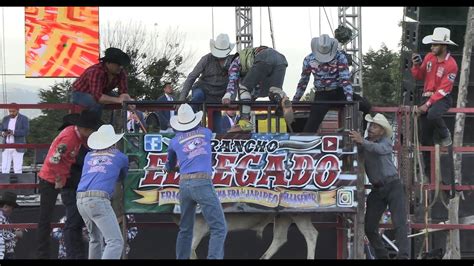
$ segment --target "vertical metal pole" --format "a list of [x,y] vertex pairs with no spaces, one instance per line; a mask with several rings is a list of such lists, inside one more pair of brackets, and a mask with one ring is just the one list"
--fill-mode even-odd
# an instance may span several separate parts
[[317,36],[321,36],[321,7],[318,7],[319,11],[318,20],[319,18],[319,35]]
[[214,41],[214,16],[213,7],[211,7],[211,15],[212,23],[211,21],[212,25],[212,38]]
[[275,49],[276,49],[274,37],[273,26],[271,12],[270,7],[268,7],[268,11],[270,26],[270,31],[272,42],[272,48]]

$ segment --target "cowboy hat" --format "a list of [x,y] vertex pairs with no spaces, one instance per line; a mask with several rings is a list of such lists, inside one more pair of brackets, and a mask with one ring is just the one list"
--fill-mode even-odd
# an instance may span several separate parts
[[313,54],[316,58],[317,61],[321,63],[325,63],[330,61],[333,60],[336,55],[336,54],[338,47],[338,41],[335,39],[331,38],[326,34],[324,34],[319,37],[316,37],[311,40],[311,49]]
[[105,62],[114,63],[118,64],[122,66],[125,66],[130,64],[130,57],[120,49],[112,47],[111,47],[105,50],[105,56],[99,59],[100,60]]
[[118,134],[116,134],[114,129],[112,125],[108,124],[106,124],[101,126],[98,130],[92,133],[89,137],[87,143],[90,148],[96,150],[100,150],[105,149],[110,147],[116,143],[123,137],[124,133]]
[[75,122],[79,119],[80,115],[79,113],[71,113],[73,114],[68,114],[63,117],[63,123],[58,129],[58,131],[60,131],[67,127],[71,125],[75,125]]
[[183,104],[179,107],[178,111],[178,115],[173,116],[170,120],[170,124],[172,128],[178,131],[186,131],[192,129],[198,125],[201,121],[202,119],[203,113],[204,112],[200,111],[196,113],[195,114],[192,108],[189,104]]
[[83,110],[79,115],[78,113],[68,114],[63,117],[63,124],[58,128],[59,132],[68,126],[72,125],[76,125],[80,127],[96,130],[104,123],[100,118],[99,114],[96,112],[89,110],[85,109],[87,110]]
[[20,206],[16,203],[17,197],[17,196],[14,192],[6,191],[1,195],[0,196],[0,204],[6,204],[8,205],[16,208]]
[[366,114],[365,119],[366,121],[377,124],[383,127],[385,131],[386,136],[390,138],[392,137],[393,133],[392,127],[386,118],[383,114],[377,113],[373,118],[370,114]]
[[231,52],[235,45],[234,43],[230,43],[228,34],[219,34],[216,38],[216,40],[210,39],[210,44],[211,54],[216,57],[219,58],[224,58]]
[[432,35],[425,36],[422,41],[423,44],[439,44],[456,45],[457,47],[457,44],[450,40],[450,30],[446,28],[442,27],[439,27],[435,28]]

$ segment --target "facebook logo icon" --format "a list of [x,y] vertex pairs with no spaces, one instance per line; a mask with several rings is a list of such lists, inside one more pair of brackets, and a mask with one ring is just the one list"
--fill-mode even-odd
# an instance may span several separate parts
[[158,152],[162,150],[162,135],[156,134],[146,134],[144,137],[144,150],[148,152]]

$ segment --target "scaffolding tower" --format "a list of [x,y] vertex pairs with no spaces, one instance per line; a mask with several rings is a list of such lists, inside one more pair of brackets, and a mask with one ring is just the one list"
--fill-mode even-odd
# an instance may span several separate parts
[[252,11],[252,7],[248,6],[248,7],[235,7],[236,17],[236,48],[238,52],[245,48],[249,47],[253,47],[253,34]]
[[352,55],[352,72],[353,80],[352,85],[355,91],[362,93],[362,51],[362,45],[361,22],[361,7],[338,7],[338,23],[352,30],[352,37],[350,41],[343,45],[343,49],[349,54]]

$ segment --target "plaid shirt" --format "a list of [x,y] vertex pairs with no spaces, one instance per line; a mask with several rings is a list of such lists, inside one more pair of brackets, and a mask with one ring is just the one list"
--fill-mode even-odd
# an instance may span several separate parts
[[114,88],[118,87],[120,94],[124,93],[128,93],[127,76],[126,72],[123,70],[109,82],[108,77],[106,66],[102,63],[98,63],[86,69],[82,75],[73,83],[73,91],[88,93],[94,97],[97,102],[103,94],[107,94],[111,92]]

